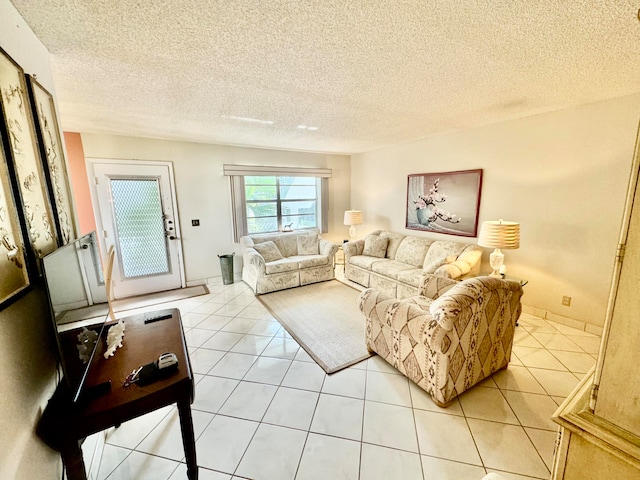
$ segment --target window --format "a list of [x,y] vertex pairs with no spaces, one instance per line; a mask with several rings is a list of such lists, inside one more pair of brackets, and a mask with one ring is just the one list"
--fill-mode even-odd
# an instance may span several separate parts
[[251,234],[271,232],[293,229],[318,228],[318,220],[320,216],[318,209],[321,197],[320,186],[320,179],[312,177],[266,176],[246,176],[244,179],[247,232]]
[[331,170],[319,168],[301,168],[254,166],[224,165],[224,174],[230,177],[234,231],[234,241],[238,242],[241,236],[250,234],[274,232],[289,229],[295,230],[310,228],[317,228],[322,232],[327,232],[328,192],[328,179],[331,175]]

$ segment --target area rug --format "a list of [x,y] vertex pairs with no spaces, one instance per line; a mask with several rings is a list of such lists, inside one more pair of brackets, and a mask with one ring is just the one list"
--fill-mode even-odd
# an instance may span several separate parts
[[365,345],[364,318],[358,308],[357,303],[359,291],[334,280],[275,292],[258,296],[259,300],[316,362],[328,373],[333,373],[371,357]]
[[126,310],[136,309],[163,303],[176,301],[210,293],[208,289],[205,285],[197,285],[195,286],[171,290],[149,294],[126,298],[119,300],[113,300],[112,305],[115,312]]

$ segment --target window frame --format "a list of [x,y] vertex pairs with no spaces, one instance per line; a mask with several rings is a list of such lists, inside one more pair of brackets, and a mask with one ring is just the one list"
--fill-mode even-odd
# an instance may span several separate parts
[[[239,242],[240,237],[248,235],[245,181],[244,176],[304,177],[316,177],[316,202],[317,228],[323,233],[328,232],[328,219],[329,199],[328,180],[331,176],[331,170],[324,168],[271,167],[263,166],[223,165],[224,175],[230,177],[231,202],[233,230],[233,239],[235,243]],[[278,230],[282,231],[280,204],[278,200],[278,210],[277,214]],[[280,197],[279,187],[276,198]]]

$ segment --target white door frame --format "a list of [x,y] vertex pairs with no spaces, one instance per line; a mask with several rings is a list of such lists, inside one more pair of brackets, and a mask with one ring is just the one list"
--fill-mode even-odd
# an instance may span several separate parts
[[[95,164],[133,165],[148,166],[156,166],[167,167],[169,177],[170,189],[169,193],[173,207],[173,212],[175,235],[177,244],[176,249],[181,288],[186,288],[186,283],[180,226],[175,185],[175,181],[173,167],[173,162],[167,161],[147,161],[120,159],[98,158],[90,157],[86,159],[86,165],[93,210],[96,223],[96,231],[99,242],[100,252],[103,259],[107,259],[107,251],[109,246],[113,243],[113,239],[107,239],[100,211],[96,181]],[[119,279],[114,278],[114,283]]]

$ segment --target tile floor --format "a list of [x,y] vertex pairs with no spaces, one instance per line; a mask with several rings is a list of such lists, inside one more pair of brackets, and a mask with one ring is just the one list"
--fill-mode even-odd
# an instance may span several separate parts
[[[302,480],[327,479],[480,480],[487,472],[497,472],[507,480],[549,479],[557,428],[549,418],[561,402],[596,361],[599,337],[523,313],[515,337],[512,360],[509,367],[459,397],[447,409],[438,408],[424,392],[376,356],[335,374],[327,375],[268,313],[242,281],[229,285],[209,284],[210,294],[170,304],[180,308],[196,377],[196,397],[192,407],[201,480],[245,479]],[[168,480],[187,479],[176,407],[167,407],[106,431],[106,442],[97,478],[115,480]]]

